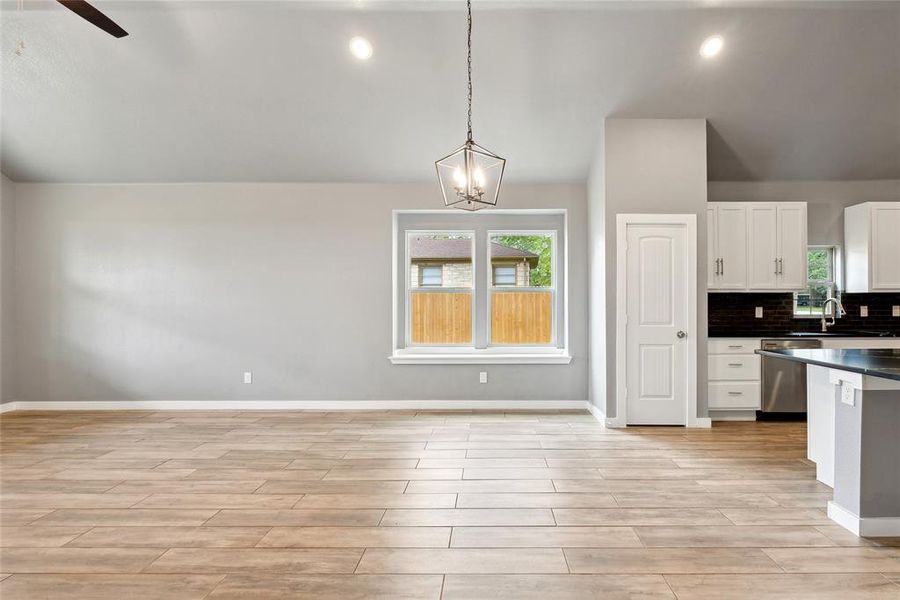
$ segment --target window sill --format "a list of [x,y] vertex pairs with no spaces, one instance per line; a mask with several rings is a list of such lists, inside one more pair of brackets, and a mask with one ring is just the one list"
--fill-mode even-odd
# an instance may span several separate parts
[[445,365],[476,364],[548,364],[571,364],[572,358],[567,352],[562,350],[549,352],[519,353],[473,352],[450,352],[446,353],[430,352],[413,352],[398,350],[388,357],[393,365]]

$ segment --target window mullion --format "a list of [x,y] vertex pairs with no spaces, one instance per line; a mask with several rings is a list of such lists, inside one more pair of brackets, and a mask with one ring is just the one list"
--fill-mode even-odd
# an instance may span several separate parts
[[488,300],[490,271],[489,266],[488,239],[486,227],[478,224],[475,228],[475,246],[473,262],[474,267],[473,276],[473,314],[474,334],[473,339],[475,348],[482,349],[488,347]]

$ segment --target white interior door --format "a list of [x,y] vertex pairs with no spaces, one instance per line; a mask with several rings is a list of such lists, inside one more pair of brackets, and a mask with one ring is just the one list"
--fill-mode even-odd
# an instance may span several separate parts
[[690,305],[688,286],[689,261],[697,259],[689,255],[686,227],[682,224],[630,224],[626,227],[626,333],[625,337],[626,369],[626,424],[687,425],[687,386],[689,363],[687,336],[696,334],[687,328]]

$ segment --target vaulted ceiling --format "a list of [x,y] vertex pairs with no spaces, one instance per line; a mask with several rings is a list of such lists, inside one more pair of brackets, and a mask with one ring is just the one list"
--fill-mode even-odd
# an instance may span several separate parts
[[[26,0],[24,12],[7,0],[2,5],[2,131],[0,167],[12,180],[86,182],[264,181],[421,181],[433,178],[433,161],[461,144],[465,134],[465,2],[444,0],[394,1],[284,1],[92,0],[131,34],[117,41],[50,0]],[[508,159],[508,177],[517,181],[583,181],[604,117],[706,117],[710,122],[709,175],[712,180],[900,178],[900,3],[808,2],[554,2],[474,0],[475,137],[478,142]],[[374,44],[374,58],[362,63],[349,54],[346,44],[353,35],[364,35]],[[699,43],[715,32],[725,37],[724,51],[711,61],[698,56]],[[25,43],[21,56],[15,52],[19,39]]]

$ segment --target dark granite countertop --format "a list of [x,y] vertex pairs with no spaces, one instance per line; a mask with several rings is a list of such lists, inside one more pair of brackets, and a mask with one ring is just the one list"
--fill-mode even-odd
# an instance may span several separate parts
[[793,331],[745,333],[737,333],[721,332],[708,333],[708,338],[796,338],[800,337],[815,338],[819,337],[824,338],[895,338],[900,337],[900,333],[887,331],[830,331],[826,333],[822,332],[800,331]]
[[755,350],[758,355],[795,361],[878,377],[900,381],[900,349],[884,348],[882,349],[799,349]]

